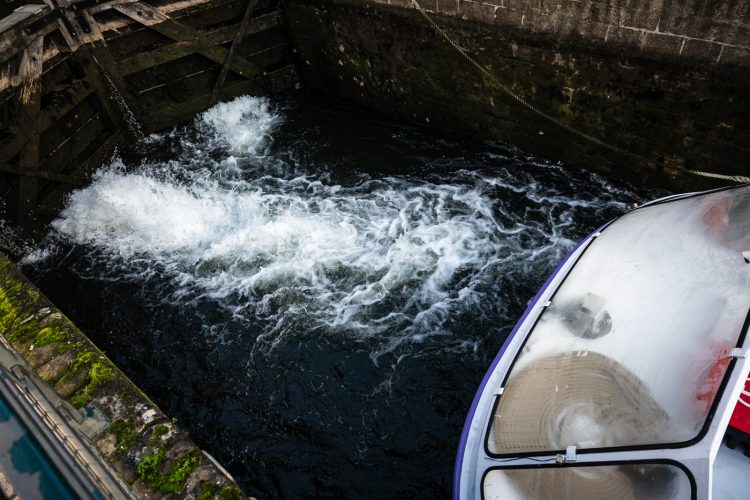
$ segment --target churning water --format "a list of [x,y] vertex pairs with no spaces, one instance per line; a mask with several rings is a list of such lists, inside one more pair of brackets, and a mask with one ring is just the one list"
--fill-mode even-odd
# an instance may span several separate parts
[[461,425],[480,379],[503,340],[543,280],[579,239],[607,220],[655,193],[638,193],[587,172],[543,162],[517,151],[481,143],[450,142],[422,130],[404,128],[301,93],[280,101],[244,97],[217,106],[197,117],[194,125],[147,138],[134,151],[102,168],[88,187],[72,194],[46,240],[23,258],[25,271],[169,414],[176,417],[193,437],[226,465],[249,493],[262,497],[342,496],[380,498],[447,497]]

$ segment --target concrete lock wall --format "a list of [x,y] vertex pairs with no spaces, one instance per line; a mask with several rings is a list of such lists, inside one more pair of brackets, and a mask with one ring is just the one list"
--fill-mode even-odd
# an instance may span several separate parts
[[[232,478],[190,440],[189,436],[172,421],[120,371],[77,327],[25,278],[11,261],[0,252],[0,372],[21,373],[20,381],[25,383],[25,396],[39,402],[37,406],[49,405],[48,425],[59,435],[72,434],[74,438],[72,443],[66,438],[64,443],[74,449],[70,452],[80,467],[86,467],[102,486],[102,493],[105,497],[120,498],[129,491],[137,497],[150,499],[163,498],[247,498],[239,489]],[[124,492],[111,487],[106,481],[102,482],[96,464],[100,462],[111,468],[124,484]],[[18,354],[10,363],[2,355],[7,350]]]
[[[686,1],[682,2],[612,0],[601,2],[574,0],[419,0],[439,27],[496,79],[485,76],[444,39],[408,0],[288,0],[286,12],[300,76],[303,84],[408,120],[452,132],[514,144],[538,154],[644,182],[682,188],[700,188],[729,182],[693,175],[686,170],[748,176],[750,144],[750,92],[750,3],[746,0]],[[564,124],[628,152],[609,149],[562,129],[527,109],[502,91],[501,84]]]

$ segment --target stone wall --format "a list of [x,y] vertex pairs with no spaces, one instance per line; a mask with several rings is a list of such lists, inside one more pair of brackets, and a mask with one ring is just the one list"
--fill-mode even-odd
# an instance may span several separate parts
[[23,276],[12,262],[0,253],[0,335],[19,353],[38,376],[54,390],[57,396],[68,403],[71,413],[78,409],[81,414],[70,416],[68,424],[77,429],[80,437],[88,439],[103,458],[139,498],[231,498],[236,499],[247,498],[224,472],[190,440],[189,436],[173,422],[121,372],[111,362],[84,334]]
[[[644,52],[709,62],[750,65],[750,0],[684,0],[680,1],[658,0],[606,0],[602,1],[564,0],[420,0],[423,7],[444,15],[502,26],[507,26],[533,33],[545,34],[555,38],[580,37],[590,42],[606,45],[616,49],[626,47]],[[412,7],[411,0],[371,0],[376,3]]]
[[616,153],[568,132],[520,106],[451,47],[406,0],[288,0],[286,13],[295,49],[298,71],[303,84],[397,117],[458,134],[506,142],[544,156],[644,182],[683,188],[700,188],[725,183],[684,173],[686,169],[737,175],[750,174],[750,96],[746,82],[750,81],[750,2],[742,0],[667,2],[612,0],[608,2],[528,0],[449,1],[420,0],[437,24],[500,82],[559,121],[646,159]]

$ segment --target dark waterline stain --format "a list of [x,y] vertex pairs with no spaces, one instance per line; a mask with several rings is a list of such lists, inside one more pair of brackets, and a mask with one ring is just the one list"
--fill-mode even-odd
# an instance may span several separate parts
[[[442,138],[428,130],[400,126],[314,95],[297,93],[274,102],[285,122],[273,131],[273,143],[257,166],[242,173],[242,183],[270,177],[254,187],[281,196],[292,179],[304,174],[326,188],[313,199],[304,194],[318,188],[308,183],[298,193],[309,213],[325,210],[318,205],[339,195],[329,187],[339,185],[352,198],[393,190],[407,198],[424,183],[445,190],[457,185],[464,194],[476,188],[492,214],[470,214],[464,200],[429,220],[435,227],[458,214],[468,231],[478,231],[472,217],[498,224],[488,235],[460,240],[461,246],[486,245],[487,263],[471,262],[456,267],[447,282],[447,305],[448,315],[404,335],[430,303],[407,303],[426,282],[406,282],[388,292],[388,297],[362,309],[364,315],[381,318],[398,309],[411,317],[373,335],[352,334],[347,328],[327,328],[318,316],[331,312],[304,293],[311,285],[302,281],[291,292],[303,295],[293,304],[310,307],[310,319],[297,309],[274,309],[269,317],[245,305],[258,299],[257,292],[190,290],[187,299],[175,299],[180,287],[170,263],[139,252],[122,259],[109,249],[54,235],[44,245],[49,255],[24,265],[24,271],[134,382],[235,476],[247,492],[260,498],[340,497],[355,498],[436,498],[449,497],[456,449],[466,413],[488,365],[536,290],[573,244],[599,225],[625,211],[627,204],[660,195],[607,181],[587,171],[546,163],[519,151],[490,144]],[[170,159],[184,158],[184,142],[199,143],[200,130],[188,126],[123,154],[126,165],[162,165]],[[374,272],[351,278],[355,266],[319,271],[349,291],[382,275]],[[180,269],[202,279],[236,271],[236,262],[213,262]],[[281,316],[285,327],[268,345],[269,324]],[[218,163],[230,155],[218,149],[209,153]],[[460,286],[467,289],[467,303],[461,304]],[[168,179],[179,186],[180,173]]]

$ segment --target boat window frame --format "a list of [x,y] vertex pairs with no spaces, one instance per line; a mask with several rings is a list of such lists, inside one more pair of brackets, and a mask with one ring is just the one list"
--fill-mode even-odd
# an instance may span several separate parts
[[[589,448],[581,448],[576,450],[578,454],[595,453],[611,453],[627,451],[687,448],[703,440],[707,434],[718,406],[723,398],[726,387],[737,363],[737,359],[733,356],[728,363],[726,371],[700,430],[694,437],[686,441],[622,446]],[[603,233],[618,221],[643,208],[679,201],[726,191],[750,187],[750,182],[742,185],[725,187],[703,192],[699,192],[673,199],[658,200],[654,203],[632,210],[613,220],[596,233],[577,257],[547,301],[552,302],[571,274],[580,261]],[[487,457],[504,459],[549,456],[565,453],[565,449],[539,451],[520,453],[495,453],[490,450],[489,445],[490,435],[495,415],[503,395],[496,395],[485,429],[483,439],[483,448]],[[501,389],[506,386],[510,375],[526,345],[543,315],[549,310],[549,303],[540,311],[515,354],[513,360],[507,370],[500,385]],[[742,348],[750,328],[750,309],[749,307],[743,325],[740,331],[735,348]]]
[[564,464],[547,463],[519,465],[497,466],[490,467],[484,470],[481,477],[479,485],[480,495],[481,500],[486,500],[484,492],[484,483],[487,476],[491,471],[500,470],[531,470],[561,468],[573,468],[605,466],[626,465],[634,464],[637,465],[669,465],[674,466],[683,471],[689,480],[691,492],[690,500],[697,500],[697,483],[693,473],[689,467],[678,461],[671,459],[646,459],[644,460],[619,460],[595,462],[563,463]]

